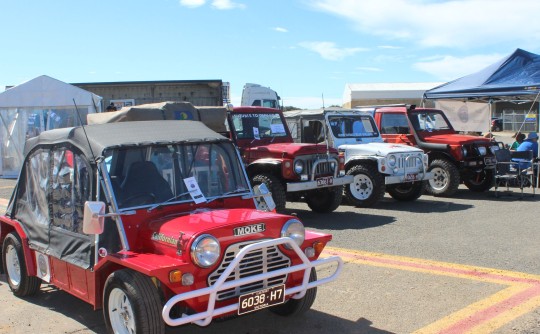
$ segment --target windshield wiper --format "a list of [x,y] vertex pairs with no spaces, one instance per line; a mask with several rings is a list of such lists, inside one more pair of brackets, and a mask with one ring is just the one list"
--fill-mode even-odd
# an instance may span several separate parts
[[249,191],[249,189],[241,188],[242,189],[237,189],[232,191],[226,192],[209,200],[206,201],[206,203],[209,203],[219,198],[222,198],[226,196],[235,194],[244,193]]
[[167,200],[160,203],[156,204],[148,209],[147,212],[149,212],[159,207],[176,199],[178,199],[182,197],[191,193],[193,191],[186,191],[188,192],[181,193],[172,197],[172,198],[167,199]]

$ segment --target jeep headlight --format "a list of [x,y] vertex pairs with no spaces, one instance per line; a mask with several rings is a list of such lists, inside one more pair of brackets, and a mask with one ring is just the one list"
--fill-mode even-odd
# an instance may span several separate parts
[[199,266],[203,268],[209,267],[216,263],[220,256],[220,244],[216,238],[208,234],[203,234],[196,238],[191,247],[191,257],[194,262]]
[[390,167],[394,167],[396,164],[396,156],[394,155],[389,155],[388,158],[388,164]]
[[[299,220],[295,219],[291,219],[286,222],[281,231],[281,237],[288,237],[294,240],[298,246],[301,246],[305,239],[305,229],[303,224]],[[290,249],[291,247],[286,244],[285,247]]]
[[479,154],[483,156],[484,155],[486,155],[487,151],[486,147],[482,146],[479,146],[478,149]]
[[296,160],[294,164],[294,169],[295,173],[300,174],[303,172],[304,168],[304,162],[301,160]]
[[468,152],[467,148],[463,147],[462,148],[462,153],[463,157],[466,157],[468,153]]
[[497,145],[492,145],[491,147],[490,145],[490,150],[492,154],[496,154],[494,153],[500,149],[501,148]]

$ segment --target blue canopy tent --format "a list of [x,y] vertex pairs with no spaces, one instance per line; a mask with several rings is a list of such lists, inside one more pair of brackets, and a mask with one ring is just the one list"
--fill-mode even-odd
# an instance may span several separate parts
[[[537,114],[532,109],[540,94],[540,55],[534,54],[518,48],[513,53],[497,62],[477,72],[446,83],[426,91],[424,95],[423,99],[449,99],[467,101],[488,102],[490,107],[490,114],[492,115],[491,107],[493,103],[500,102],[525,103],[529,102],[532,103],[530,113]],[[525,117],[520,128],[521,129],[525,123],[526,119]]]
[[515,100],[528,101],[535,100],[540,90],[540,55],[531,53],[518,48],[510,55],[478,72],[459,78],[426,91],[424,94],[424,99],[459,99],[492,101],[499,100],[511,101]]

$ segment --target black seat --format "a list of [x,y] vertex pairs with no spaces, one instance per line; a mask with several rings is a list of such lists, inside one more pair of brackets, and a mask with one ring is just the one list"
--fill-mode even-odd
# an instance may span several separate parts
[[122,199],[120,205],[122,207],[142,205],[165,201],[173,197],[170,185],[162,176],[155,165],[149,161],[138,161],[131,164],[127,171],[126,176],[121,186]]
[[[513,159],[519,159],[519,161],[528,162],[532,162],[532,151],[517,152],[506,149],[500,149],[495,152],[496,161],[495,184],[495,196],[498,197],[498,188],[501,184],[505,185],[508,192],[511,185],[519,187],[521,191],[521,197],[523,197],[523,188],[533,184],[533,172],[527,169],[520,168],[520,163]],[[533,186],[533,197],[535,192]]]

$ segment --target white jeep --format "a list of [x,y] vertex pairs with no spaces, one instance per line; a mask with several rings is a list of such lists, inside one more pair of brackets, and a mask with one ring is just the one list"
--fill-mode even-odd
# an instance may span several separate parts
[[386,190],[395,200],[408,201],[415,200],[421,196],[425,181],[434,177],[431,173],[426,172],[428,165],[428,156],[420,149],[406,145],[385,143],[382,138],[371,114],[357,110],[338,108],[326,108],[327,109],[289,111],[284,113],[293,137],[295,141],[310,143],[326,142],[329,147],[337,148],[345,158],[346,174],[354,176],[354,182],[345,186],[345,195],[351,204],[361,207],[371,207],[383,198]]

